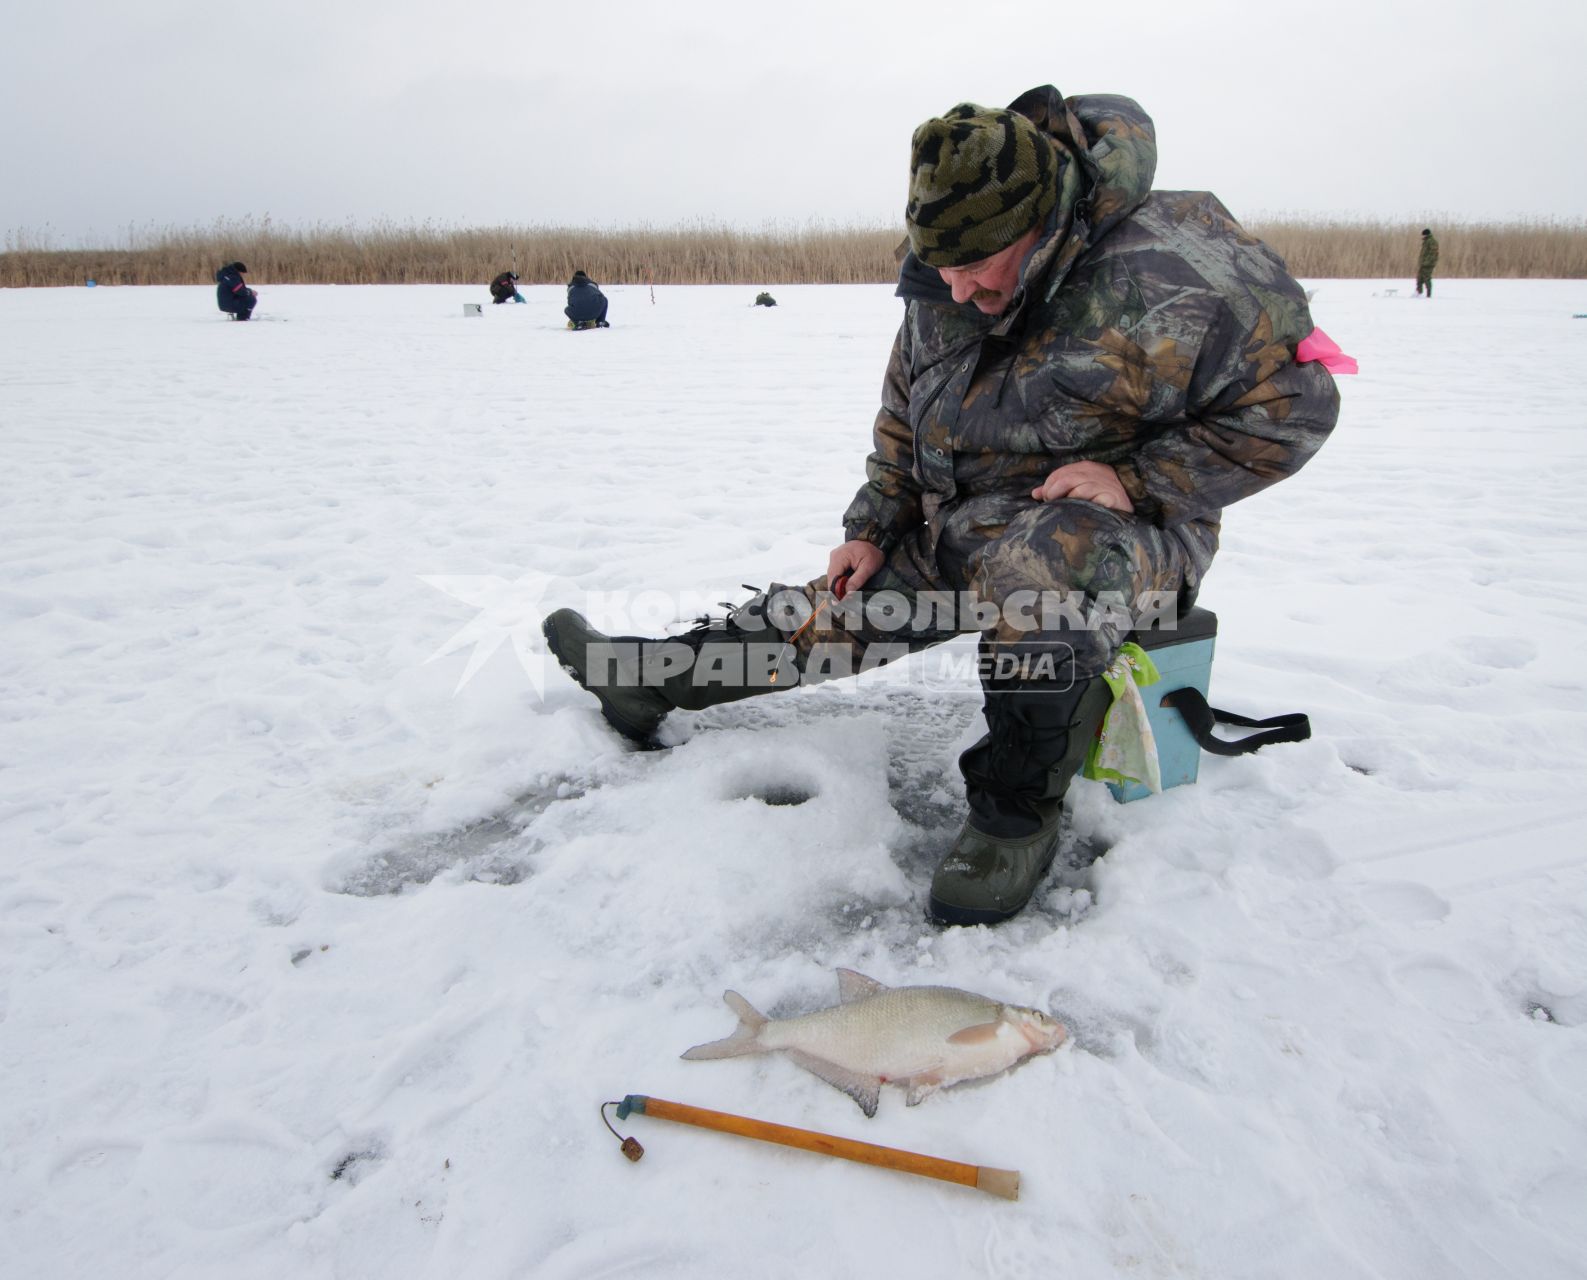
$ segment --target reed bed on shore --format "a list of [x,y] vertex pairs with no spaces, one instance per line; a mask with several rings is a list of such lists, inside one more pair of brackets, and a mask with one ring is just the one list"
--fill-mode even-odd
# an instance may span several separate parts
[[[604,283],[712,284],[868,283],[892,280],[901,227],[812,225],[747,230],[706,223],[601,229],[549,226],[463,228],[431,223],[291,227],[265,217],[224,220],[206,228],[157,227],[128,230],[117,246],[56,249],[48,233],[9,232],[0,255],[0,287],[83,285],[208,284],[219,265],[240,258],[256,283],[483,283],[502,270],[516,270],[524,284],[563,283],[578,268]],[[1488,223],[1431,223],[1442,248],[1436,275],[1447,278],[1587,278],[1587,221],[1520,220]],[[1251,219],[1247,226],[1284,256],[1294,274],[1304,278],[1413,278],[1422,221],[1328,221],[1287,217]]]
[[1414,279],[1423,226],[1430,227],[1441,248],[1435,277],[1496,279],[1500,278],[1587,279],[1587,222],[1544,219],[1486,223],[1464,223],[1364,221],[1342,223],[1280,218],[1252,220],[1246,225],[1284,257],[1292,273],[1301,278]]
[[404,283],[483,283],[504,269],[518,272],[521,284],[563,283],[580,268],[602,283],[707,284],[867,283],[893,277],[893,250],[903,236],[899,229],[824,225],[746,230],[704,223],[672,227],[643,226],[607,229],[542,226],[459,228],[433,224],[285,227],[266,219],[223,222],[207,229],[163,228],[132,234],[123,248],[52,250],[36,236],[9,236],[0,260],[0,286],[81,284],[88,277],[102,284],[188,284],[212,282],[216,267],[238,258],[248,265],[250,279],[278,283],[392,284]]

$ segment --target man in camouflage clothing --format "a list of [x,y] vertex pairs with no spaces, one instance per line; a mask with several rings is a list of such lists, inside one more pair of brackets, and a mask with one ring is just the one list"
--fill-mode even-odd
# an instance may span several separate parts
[[1421,236],[1421,244],[1416,281],[1416,293],[1421,296],[1424,291],[1429,300],[1432,295],[1433,271],[1439,257],[1439,246],[1430,229],[1423,229]]
[[[1296,345],[1313,330],[1303,293],[1277,256],[1245,232],[1209,193],[1150,191],[1156,161],[1153,124],[1134,101],[1113,95],[1067,99],[1045,85],[998,111],[963,103],[914,132],[906,216],[910,248],[899,274],[905,313],[888,368],[865,483],[844,515],[845,541],[831,553],[827,575],[799,589],[774,588],[720,625],[665,642],[603,636],[572,610],[557,611],[544,624],[550,648],[623,734],[648,744],[664,716],[852,670],[972,629],[980,632],[987,735],[961,757],[970,816],[932,880],[930,912],[946,924],[995,923],[1019,912],[1042,881],[1059,842],[1063,796],[1110,697],[1100,676],[1132,625],[1105,601],[1192,600],[1217,547],[1221,508],[1295,472],[1325,440],[1337,416],[1338,394],[1322,365],[1296,363]],[[963,593],[994,608],[946,617],[918,603]],[[905,604],[885,626],[853,603],[881,593]],[[1052,617],[1021,606],[1045,591],[1075,606]]]

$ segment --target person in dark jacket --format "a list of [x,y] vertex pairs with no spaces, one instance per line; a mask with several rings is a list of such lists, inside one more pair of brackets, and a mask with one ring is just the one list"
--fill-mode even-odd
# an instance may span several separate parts
[[1433,273],[1439,257],[1439,244],[1430,229],[1422,229],[1415,289],[1417,295],[1423,294],[1430,299],[1433,291]]
[[583,270],[577,270],[570,279],[567,289],[567,305],[564,312],[568,319],[568,328],[578,330],[610,327],[606,319],[608,300],[594,281]]
[[510,301],[521,304],[525,301],[518,291],[516,283],[519,278],[515,272],[505,271],[495,277],[490,283],[489,288],[494,304],[500,305]]
[[1297,349],[1314,331],[1305,296],[1283,262],[1206,191],[1152,191],[1157,149],[1152,121],[1132,99],[1110,95],[1064,98],[1049,84],[1023,94],[1003,111],[963,102],[917,128],[911,141],[907,252],[898,279],[905,310],[885,378],[864,483],[848,507],[824,576],[802,586],[772,587],[722,621],[666,641],[604,636],[572,609],[555,610],[542,625],[550,650],[622,735],[653,748],[664,717],[839,675],[858,674],[959,634],[977,633],[986,735],[959,758],[969,816],[932,877],[927,910],[942,924],[993,924],[1018,914],[1039,887],[1061,842],[1064,796],[1112,699],[1104,676],[1133,630],[1170,620],[1192,602],[1217,549],[1223,508],[1296,473],[1323,444],[1336,420],[1340,398],[1328,369]]
[[234,320],[248,321],[257,304],[257,293],[246,285],[242,275],[248,270],[241,262],[231,262],[214,273],[217,286],[217,304],[220,310],[231,315]]

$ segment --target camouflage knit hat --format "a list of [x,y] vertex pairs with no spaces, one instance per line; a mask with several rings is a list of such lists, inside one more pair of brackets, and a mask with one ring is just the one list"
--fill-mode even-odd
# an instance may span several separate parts
[[1057,202],[1058,153],[1054,143],[1023,115],[1007,110],[991,110],[965,102],[918,127],[912,138],[909,200],[905,212],[911,246],[919,261],[934,267],[957,267],[981,260],[1003,250],[1046,219]]

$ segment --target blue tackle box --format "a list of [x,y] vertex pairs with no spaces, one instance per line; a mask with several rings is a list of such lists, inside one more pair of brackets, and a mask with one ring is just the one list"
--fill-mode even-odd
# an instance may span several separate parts
[[[1194,607],[1177,618],[1177,625],[1165,629],[1156,625],[1132,634],[1130,639],[1148,652],[1161,677],[1157,683],[1139,688],[1156,742],[1162,789],[1196,782],[1202,749],[1179,709],[1161,704],[1165,695],[1191,687],[1207,698],[1217,630],[1217,616],[1206,608]],[[1115,800],[1124,803],[1153,794],[1139,782],[1108,783]]]

